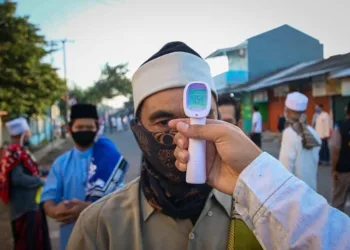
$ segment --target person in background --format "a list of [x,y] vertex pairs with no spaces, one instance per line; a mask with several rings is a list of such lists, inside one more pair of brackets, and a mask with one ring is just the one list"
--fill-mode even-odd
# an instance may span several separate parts
[[116,132],[117,130],[117,118],[113,116],[111,118],[111,123],[112,133]]
[[312,126],[315,130],[316,126],[316,121],[318,117],[321,112],[321,109],[319,105],[316,105],[315,108],[315,112],[312,119]]
[[280,115],[278,121],[278,131],[281,133],[284,131],[286,123],[286,119],[284,115]]
[[97,111],[95,105],[85,104],[77,104],[72,107],[69,126],[69,130],[74,142],[74,148],[66,152],[57,158],[53,164],[46,182],[41,198],[46,214],[61,224],[59,246],[61,250],[65,250],[67,243],[76,220],[81,212],[90,204],[116,190],[124,185],[124,177],[129,167],[129,165],[115,146],[113,142],[106,138],[98,136],[99,127]]
[[117,130],[119,132],[123,131],[123,122],[121,116],[119,115],[116,120]]
[[128,117],[129,117],[129,121],[132,121],[134,118],[134,116],[131,112]]
[[7,148],[4,156],[1,161],[0,178],[0,196],[4,204],[9,204],[15,250],[25,250],[29,249],[42,250],[50,250],[51,248],[48,228],[46,218],[37,196],[41,188],[44,183],[41,178],[41,174],[35,159],[25,146],[29,140],[31,133],[27,122],[25,118],[18,118],[6,123],[6,125],[11,136],[12,142]]
[[317,191],[317,173],[319,156],[319,152],[321,144],[321,140],[314,129],[306,124],[305,113],[309,99],[304,95],[298,92],[294,92],[289,94],[288,93],[285,103],[285,115],[287,124],[287,128],[283,132],[279,159],[286,168],[297,177],[309,185],[313,190]]
[[330,141],[331,150],[332,156],[332,175],[333,179],[332,202],[332,206],[333,206],[342,211],[344,211],[346,201],[347,197],[350,193],[350,101],[345,109],[346,113],[346,116],[344,120],[338,122],[335,126],[334,132],[332,133],[332,137]]
[[124,131],[127,131],[129,127],[129,119],[128,115],[124,115],[123,118],[123,127]]
[[218,107],[220,115],[221,120],[222,120],[235,125],[238,125],[238,121],[240,120],[240,111],[238,105],[236,101],[233,97],[229,96],[220,96],[218,102]]
[[330,153],[328,143],[329,137],[330,139],[331,125],[331,119],[329,114],[322,109],[324,108],[322,104],[319,105],[320,111],[320,112],[318,116],[317,117],[316,122],[315,129],[317,133],[321,138],[322,142],[322,144],[320,152],[320,164],[327,165],[330,163]]
[[259,148],[261,148],[262,142],[261,142],[262,124],[262,117],[258,107],[257,106],[253,106],[252,126],[251,139]]

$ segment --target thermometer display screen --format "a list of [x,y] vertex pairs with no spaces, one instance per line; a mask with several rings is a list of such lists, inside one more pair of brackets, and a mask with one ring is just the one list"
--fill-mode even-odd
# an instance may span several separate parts
[[191,109],[205,109],[207,105],[207,90],[205,89],[190,88],[188,94],[188,108]]

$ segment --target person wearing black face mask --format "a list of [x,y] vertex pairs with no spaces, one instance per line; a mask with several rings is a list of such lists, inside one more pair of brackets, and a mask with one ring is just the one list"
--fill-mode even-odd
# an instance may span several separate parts
[[243,244],[244,249],[262,249],[252,232],[239,217],[233,217],[232,197],[212,188],[206,184],[196,185],[186,183],[185,174],[176,168],[174,155],[175,145],[174,138],[176,131],[168,126],[168,121],[175,118],[184,118],[183,101],[183,89],[188,82],[195,81],[205,82],[209,84],[212,92],[212,104],[209,118],[218,119],[217,95],[208,64],[201,58],[199,54],[182,42],[172,42],[167,44],[158,52],[143,64],[135,73],[132,81],[135,118],[130,124],[132,131],[143,154],[140,177],[130,183],[123,189],[107,198],[103,201],[95,204],[80,217],[70,239],[67,249],[72,250],[84,249],[115,250],[133,250],[146,249],[159,250],[164,249],[171,250],[190,249],[225,250],[231,244],[235,234],[243,235],[238,242]]
[[70,235],[76,220],[81,212],[91,203],[121,187],[124,185],[124,177],[129,167],[129,165],[117,149],[112,141],[99,135],[98,133],[99,129],[97,109],[94,105],[86,104],[75,104],[71,110],[71,117],[69,125],[69,131],[73,139],[75,147],[71,150],[58,157],[51,169],[40,200],[44,202],[44,206],[46,214],[62,224],[60,231],[60,249],[65,249]]

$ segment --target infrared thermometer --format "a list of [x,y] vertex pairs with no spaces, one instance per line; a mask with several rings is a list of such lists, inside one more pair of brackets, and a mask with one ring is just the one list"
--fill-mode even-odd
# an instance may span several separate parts
[[[203,82],[191,82],[186,85],[184,92],[183,103],[185,113],[190,119],[190,125],[206,125],[206,118],[210,112],[211,106],[211,92],[210,88],[208,84]],[[206,181],[206,142],[203,140],[189,139],[189,146],[188,150],[189,154],[189,160],[187,165],[186,180],[187,183],[196,184],[204,184]]]

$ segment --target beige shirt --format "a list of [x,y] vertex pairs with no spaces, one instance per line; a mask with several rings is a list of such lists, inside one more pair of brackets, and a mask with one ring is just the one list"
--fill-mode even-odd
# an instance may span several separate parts
[[331,120],[331,119],[328,113],[323,111],[322,111],[320,115],[316,118],[316,124],[315,129],[317,133],[321,138],[322,139],[329,138],[330,136],[330,131],[332,127]]
[[232,197],[215,190],[212,191],[198,220],[194,227],[189,219],[183,220],[175,220],[165,215],[154,210],[149,204],[142,193],[139,188],[139,177],[122,189],[100,200],[92,205],[83,212],[78,220],[69,242],[67,249],[72,250],[88,250],[92,249],[107,250],[107,249],[114,250],[137,250],[141,249],[148,250],[182,250],[186,249],[193,250],[224,250],[227,246],[232,201]]

